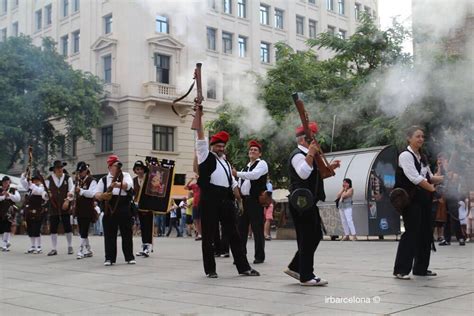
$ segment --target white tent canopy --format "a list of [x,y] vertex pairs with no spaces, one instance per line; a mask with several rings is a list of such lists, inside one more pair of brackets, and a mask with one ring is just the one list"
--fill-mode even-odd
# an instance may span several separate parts
[[10,178],[11,182],[11,186],[15,188],[19,191],[22,192],[26,192],[26,191],[23,187],[20,182],[20,177],[11,176],[6,174],[0,173],[0,178],[1,180],[4,176],[8,176]]

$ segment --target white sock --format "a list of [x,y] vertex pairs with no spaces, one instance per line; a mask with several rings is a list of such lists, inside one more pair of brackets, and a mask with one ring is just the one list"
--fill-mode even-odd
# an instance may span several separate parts
[[3,240],[5,243],[5,244],[9,242],[10,238],[10,234],[9,232],[5,232],[4,234],[3,232]]
[[35,241],[36,237],[30,237],[31,244],[31,248],[35,248]]
[[80,246],[81,248],[86,246],[86,239],[85,238],[81,238],[81,242]]
[[36,241],[36,245],[37,249],[40,249],[41,247],[41,237],[35,237]]
[[68,243],[68,247],[72,247],[72,233],[66,233],[67,243]]
[[58,235],[56,234],[51,234],[52,246],[52,250],[57,250],[57,241]]
[[89,237],[85,238],[86,246],[90,247],[89,238],[87,238]]

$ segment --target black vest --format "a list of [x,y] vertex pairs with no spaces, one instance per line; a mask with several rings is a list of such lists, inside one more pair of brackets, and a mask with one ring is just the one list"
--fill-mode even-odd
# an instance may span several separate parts
[[[1,218],[5,218],[10,207],[15,204],[11,199],[6,199],[2,201],[0,201],[0,216]],[[16,191],[16,189],[14,188],[10,188],[10,186],[7,190],[10,194],[14,195]],[[4,192],[2,188],[0,188],[0,194],[4,194],[2,193]]]
[[[251,186],[250,190],[250,194],[249,194],[251,197],[258,198],[259,195],[266,190],[267,174],[263,174],[259,179],[253,180],[250,181]],[[245,168],[245,172],[254,170],[260,161],[256,160],[250,167]],[[243,179],[242,182],[244,181]]]
[[[402,188],[406,190],[409,195],[413,196],[417,187],[417,186],[410,181],[406,176],[403,170],[400,166],[398,166],[396,172],[395,180],[395,184],[394,188]],[[416,157],[412,152],[408,150],[401,151],[403,152],[406,151],[410,153],[413,157],[416,169],[420,174],[421,172],[422,165],[421,164]]]
[[[197,182],[201,190],[201,199],[205,199],[207,194],[206,193],[210,191],[213,187],[218,187],[210,183],[211,175],[217,168],[217,159],[215,155],[210,151],[205,161],[198,165],[199,175]],[[229,188],[223,188],[229,190],[229,197],[233,196],[231,184],[230,183]]]
[[313,162],[313,170],[309,177],[305,180],[301,179],[298,175],[294,167],[292,166],[291,161],[295,155],[299,154],[308,155],[301,150],[297,148],[291,153],[289,161],[289,174],[290,182],[289,189],[290,193],[299,188],[305,188],[311,191],[315,196],[316,201],[325,201],[326,197],[324,189],[324,184],[323,180],[320,176],[316,163]]
[[53,176],[51,175],[47,178],[49,181],[49,190],[51,195],[50,198],[55,201],[50,203],[50,215],[58,215],[65,214],[69,213],[69,210],[62,210],[62,206],[67,196],[69,188],[69,176],[65,173],[64,179],[60,187],[57,187],[53,179]]
[[[77,194],[76,205],[76,216],[80,218],[94,218],[95,214],[94,203],[94,198],[88,198],[83,196],[79,196],[79,194]],[[92,176],[87,176],[86,180],[82,180],[82,182],[80,186],[79,187],[84,190],[88,190],[93,180]]]

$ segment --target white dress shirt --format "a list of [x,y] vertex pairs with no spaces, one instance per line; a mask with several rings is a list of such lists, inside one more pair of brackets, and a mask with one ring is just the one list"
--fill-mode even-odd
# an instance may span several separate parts
[[30,191],[31,189],[31,195],[36,195],[43,196],[41,197],[45,200],[47,200],[47,193],[45,190],[43,185],[42,184],[38,185],[34,184],[35,183],[30,182],[26,179],[25,174],[22,174],[20,180],[21,185],[22,185],[25,190]]
[[[59,178],[53,173],[51,176],[57,188],[58,187],[59,188],[63,183],[66,174],[64,174]],[[68,179],[68,193],[73,193],[74,189],[74,184],[71,176]],[[49,180],[45,179],[45,184],[47,188],[51,189],[50,182]]]
[[196,152],[198,163],[199,164],[203,163],[207,158],[209,154],[214,154],[217,160],[216,163],[216,169],[211,175],[210,179],[210,183],[214,185],[229,188],[229,183],[228,174],[231,178],[232,190],[239,185],[232,175],[232,170],[230,164],[225,160],[225,156],[221,157],[214,153],[209,150],[208,140],[202,140],[196,139]]
[[[97,181],[93,179],[89,186],[90,187],[86,190],[81,188],[79,194],[81,196],[87,198],[93,198],[96,192],[97,182]],[[85,176],[87,177],[83,180],[85,181],[89,176]]]
[[[237,172],[237,176],[240,180],[240,187],[242,195],[246,196],[250,195],[251,185],[251,180],[256,180],[268,173],[268,165],[264,160],[258,159],[253,163],[259,162],[252,171],[245,171]],[[252,165],[251,161],[247,164],[247,168],[250,168]]]
[[[132,178],[129,173],[125,172],[123,172],[123,183],[127,183],[127,188],[125,189],[120,190],[120,188],[113,188],[112,193],[114,195],[119,195],[119,191],[121,196],[126,196],[128,190],[133,189],[133,182]],[[95,195],[97,193],[104,193],[111,184],[113,179],[113,177],[109,172],[107,176],[106,187],[104,191],[104,187],[103,182],[104,181],[100,180],[96,187]]]
[[[16,203],[20,202],[21,198],[20,194],[18,190],[15,190],[15,193],[13,194],[10,193],[8,197],[4,196],[5,195],[0,195],[0,201],[9,200],[10,200],[15,203]],[[10,187],[6,190],[8,191],[10,188]]]
[[[313,166],[310,166],[306,161],[306,156],[301,153],[298,153],[292,158],[291,163],[296,172],[301,179],[304,180],[308,179],[311,174],[313,170]],[[305,147],[300,145],[298,145],[298,149],[302,151],[307,154],[309,150]]]
[[415,166],[415,161],[413,155],[406,151],[402,152],[399,156],[399,167],[402,168],[405,175],[413,184],[417,185],[427,178],[427,174],[428,175],[433,178],[433,174],[428,166],[421,163],[421,156],[413,151],[413,149],[408,145],[407,149],[416,156],[417,160],[421,165],[421,172],[418,172]]

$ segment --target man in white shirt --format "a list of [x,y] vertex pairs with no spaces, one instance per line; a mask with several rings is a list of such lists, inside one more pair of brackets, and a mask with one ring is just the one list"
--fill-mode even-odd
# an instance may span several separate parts
[[52,250],[48,254],[48,256],[53,256],[58,254],[57,250],[58,230],[59,223],[62,223],[66,237],[68,246],[67,254],[73,254],[72,241],[71,210],[63,207],[65,201],[68,197],[72,199],[74,188],[73,179],[63,170],[67,163],[56,160],[48,170],[53,173],[45,180],[46,190],[50,191],[48,198],[50,198],[49,217],[52,246]]
[[[306,138],[303,126],[299,126],[295,132],[297,138],[298,148],[294,150],[290,156],[289,171],[290,186],[289,188],[291,195],[298,190],[309,190],[314,198],[314,203],[309,209],[302,211],[299,210],[290,203],[290,210],[293,220],[297,237],[298,250],[292,260],[288,267],[284,272],[290,276],[300,281],[300,285],[305,286],[319,286],[328,284],[328,282],[314,274],[314,254],[322,237],[322,225],[317,202],[325,200],[324,183],[319,173],[315,158],[318,153],[318,146],[314,140],[310,144]],[[310,122],[309,127],[314,135],[318,132],[318,125],[314,122]],[[338,167],[340,162],[336,160],[329,167],[333,170]]]
[[248,235],[249,225],[251,226],[254,238],[255,248],[255,257],[254,264],[259,264],[264,262],[265,258],[265,253],[264,249],[265,245],[264,230],[264,214],[263,207],[259,202],[259,196],[266,191],[266,186],[268,170],[268,166],[266,162],[261,159],[262,151],[262,145],[253,139],[248,145],[248,156],[250,161],[242,171],[238,172],[233,168],[233,175],[239,179],[239,184],[243,202],[243,211],[239,218],[239,229],[243,247],[244,253],[247,254],[247,247],[246,247]]
[[109,173],[99,181],[95,195],[96,199],[103,202],[103,209],[104,213],[103,222],[105,249],[105,259],[104,266],[110,266],[116,263],[117,251],[117,234],[119,228],[122,241],[122,249],[124,254],[125,260],[128,264],[136,264],[135,258],[133,254],[133,244],[132,221],[131,205],[132,197],[129,191],[133,189],[133,180],[129,173],[121,171],[122,164],[117,155],[110,155],[107,160]]
[[0,234],[2,234],[3,245],[2,250],[6,252],[9,251],[10,244],[11,228],[12,223],[15,219],[15,203],[20,203],[21,197],[17,189],[10,187],[11,182],[9,176],[4,176],[1,181],[0,192]]
[[226,144],[229,138],[229,133],[222,131],[212,136],[210,142],[211,150],[209,150],[209,145],[207,139],[205,138],[203,129],[197,129],[196,153],[199,171],[198,183],[201,190],[202,224],[202,247],[204,268],[207,278],[217,278],[213,244],[219,221],[221,222],[224,234],[227,234],[236,266],[239,274],[245,276],[259,276],[260,274],[255,270],[251,268],[243,251],[240,236],[236,225],[235,202],[234,194],[238,184],[232,175],[232,169],[224,154]]

